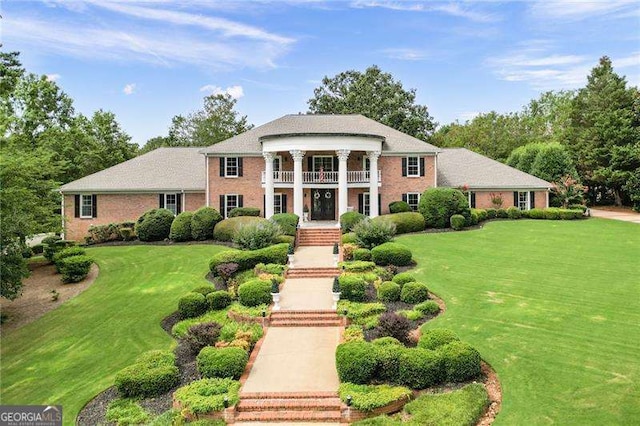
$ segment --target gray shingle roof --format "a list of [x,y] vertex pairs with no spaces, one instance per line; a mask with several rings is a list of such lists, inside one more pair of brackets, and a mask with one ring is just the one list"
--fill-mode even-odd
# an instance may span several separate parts
[[464,148],[445,148],[437,156],[438,186],[451,187],[459,187],[467,184],[470,188],[505,189],[540,189],[552,187],[550,183],[531,175],[484,156]]
[[80,192],[84,191],[105,192],[148,191],[172,190],[205,191],[205,157],[199,153],[202,147],[191,147],[189,148],[159,148],[150,152],[101,171],[66,184],[61,187],[62,192]]
[[328,135],[332,134],[347,135],[359,135],[372,136],[384,138],[383,152],[414,153],[431,153],[438,152],[439,148],[358,114],[346,115],[295,114],[297,115],[287,115],[216,144],[202,150],[203,153],[212,155],[234,153],[257,154],[262,153],[261,138],[297,135]]

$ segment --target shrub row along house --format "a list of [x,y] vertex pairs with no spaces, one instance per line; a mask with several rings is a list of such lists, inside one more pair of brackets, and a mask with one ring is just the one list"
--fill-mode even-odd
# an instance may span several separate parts
[[470,207],[482,208],[515,206],[523,210],[548,207],[548,195],[551,185],[545,181],[465,149],[441,149],[360,115],[307,115],[285,116],[206,148],[162,148],[62,186],[65,238],[82,240],[90,226],[133,220],[151,208],[165,208],[176,214],[206,206],[215,207],[225,218],[234,207],[258,207],[266,218],[278,213],[291,212],[310,221],[334,221],[347,211],[355,210],[372,217],[389,212],[388,204],[402,199],[416,210],[422,192],[429,187],[462,187],[468,194]]

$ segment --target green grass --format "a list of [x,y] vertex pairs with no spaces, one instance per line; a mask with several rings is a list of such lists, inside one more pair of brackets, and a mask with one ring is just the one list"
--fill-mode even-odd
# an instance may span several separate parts
[[176,310],[178,299],[185,293],[208,282],[203,278],[208,271],[208,259],[226,247],[206,245],[148,246],[137,246],[92,248],[87,250],[100,266],[100,274],[95,283],[83,293],[31,324],[2,336],[1,392],[2,404],[63,404],[64,424],[73,424],[80,409],[95,395],[113,384],[115,373],[132,362],[141,353],[151,349],[169,349],[176,343],[160,326],[161,319]]
[[463,232],[404,236],[398,240],[411,247],[418,264],[416,275],[447,303],[447,313],[428,323],[425,327],[448,327],[477,348],[498,373],[503,389],[503,406],[495,425],[533,424],[628,424],[640,418],[640,225],[608,220],[591,219],[584,221],[505,221],[489,223],[481,230]]

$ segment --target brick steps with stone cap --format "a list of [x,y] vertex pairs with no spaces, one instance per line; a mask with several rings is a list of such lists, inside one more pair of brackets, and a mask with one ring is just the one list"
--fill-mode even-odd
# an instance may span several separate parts
[[340,275],[340,269],[333,267],[308,267],[296,268],[294,264],[294,267],[287,270],[286,278],[319,278],[334,277]]
[[337,314],[335,310],[315,310],[305,311],[285,310],[272,312],[270,318],[270,326],[275,327],[338,327],[344,325],[343,318]]
[[341,238],[341,232],[339,228],[300,228],[298,235],[298,245],[303,246],[321,246],[332,245],[335,243],[339,243]]
[[235,422],[245,421],[266,422],[288,422],[296,421],[319,422],[339,422],[341,418],[341,412],[342,404],[336,392],[266,392],[262,393],[241,393],[240,401],[236,406]]

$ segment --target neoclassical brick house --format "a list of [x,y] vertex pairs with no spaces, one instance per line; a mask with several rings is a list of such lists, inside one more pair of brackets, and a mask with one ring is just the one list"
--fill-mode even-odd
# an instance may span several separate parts
[[465,149],[441,149],[360,115],[288,115],[206,148],[162,148],[62,186],[65,235],[67,239],[83,239],[89,226],[135,219],[148,209],[162,207],[177,213],[194,210],[205,205],[215,207],[225,216],[234,207],[259,207],[265,217],[282,212],[293,212],[312,221],[334,221],[345,211],[356,210],[372,217],[387,213],[389,203],[403,199],[415,210],[422,192],[428,187],[467,187],[471,207],[492,207],[492,199],[499,195],[503,200],[503,207],[516,206],[522,209],[547,207],[550,183]]

